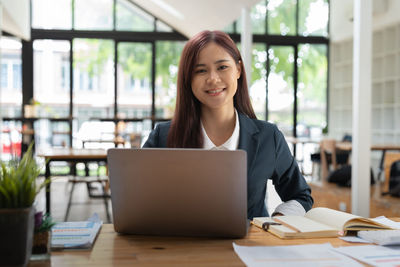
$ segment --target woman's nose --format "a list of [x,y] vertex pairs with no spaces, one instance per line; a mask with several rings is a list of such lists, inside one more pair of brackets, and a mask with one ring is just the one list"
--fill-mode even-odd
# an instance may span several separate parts
[[216,71],[210,71],[209,74],[209,78],[208,76],[207,82],[211,83],[214,82],[220,81],[220,77]]

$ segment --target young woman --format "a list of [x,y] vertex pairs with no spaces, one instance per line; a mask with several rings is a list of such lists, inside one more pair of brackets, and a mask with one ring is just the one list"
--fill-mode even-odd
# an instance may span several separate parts
[[151,133],[143,147],[197,148],[212,149],[242,149],[247,151],[248,181],[248,218],[268,215],[265,203],[265,199],[267,180],[271,178],[277,192],[284,203],[280,204],[272,215],[302,215],[312,207],[313,200],[310,194],[310,189],[300,172],[297,164],[291,153],[283,136],[276,126],[265,121],[257,120],[250,102],[244,69],[240,53],[231,38],[225,33],[218,31],[203,31],[189,40],[182,51],[178,75],[176,106],[174,116],[171,122],[159,123]]

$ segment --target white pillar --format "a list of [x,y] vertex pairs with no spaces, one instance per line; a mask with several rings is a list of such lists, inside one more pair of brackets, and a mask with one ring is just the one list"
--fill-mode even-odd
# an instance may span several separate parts
[[352,213],[365,217],[369,217],[370,197],[370,175],[371,161],[370,157],[371,153],[371,79],[372,45],[372,0],[354,0],[354,31],[353,54],[353,108],[352,169]]
[[250,89],[251,74],[252,70],[251,65],[252,58],[251,54],[252,50],[252,31],[251,26],[250,9],[246,7],[242,8],[242,14],[241,19],[242,17],[241,46],[241,52],[243,60],[244,67],[246,72],[248,89],[249,87]]

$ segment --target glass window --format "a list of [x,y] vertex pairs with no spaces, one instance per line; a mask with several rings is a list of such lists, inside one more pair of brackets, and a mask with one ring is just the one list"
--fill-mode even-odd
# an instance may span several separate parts
[[234,23],[229,24],[231,25],[226,26],[223,30],[225,32],[229,34],[232,33],[234,33]]
[[74,10],[75,14],[74,19],[74,28],[81,30],[113,30],[113,0],[74,0]]
[[50,142],[52,147],[58,146],[59,147],[65,147],[70,146],[69,141],[69,135],[70,131],[69,122],[61,121],[50,121],[50,132],[51,130],[50,137]]
[[156,30],[160,32],[173,32],[173,29],[161,21],[160,20],[156,20]]
[[258,119],[265,120],[266,116],[266,63],[267,55],[266,48],[265,44],[254,44],[252,54],[252,62],[251,85],[249,91],[252,103],[252,105]]
[[[114,117],[114,42],[110,40],[98,39],[74,39],[73,44],[73,48],[74,70],[73,75],[74,79],[73,90],[73,115],[75,119],[74,136],[78,136],[78,133],[84,122],[91,120]],[[73,146],[80,146],[79,140],[75,140],[79,142],[73,144]],[[94,130],[90,128],[94,131],[101,131],[101,129]],[[93,136],[97,133],[92,132]]]
[[[152,99],[151,77],[152,67],[152,47],[151,43],[132,43],[125,42],[121,43],[118,43],[118,65],[117,69],[118,81],[118,91],[117,98],[118,108],[118,116],[124,118],[134,117],[133,112],[135,111],[147,111],[147,114],[151,115]],[[145,115],[141,115],[137,117],[147,116]]]
[[31,0],[32,14],[32,28],[51,29],[72,29],[72,4],[71,0],[56,0],[58,1],[50,0]]
[[267,8],[264,0],[252,7],[250,15],[251,17],[252,26],[252,30],[253,34],[265,34],[266,30],[266,23],[265,23]]
[[8,90],[8,75],[9,77],[8,70],[8,64],[2,63],[1,66],[1,86],[2,90]]
[[171,118],[175,109],[177,86],[177,77],[179,61],[184,44],[184,42],[158,41],[156,44],[156,86],[155,95],[156,117],[159,118]]
[[12,65],[13,69],[13,87],[14,89],[18,89],[22,88],[22,76],[21,78],[22,68],[21,63],[16,63]]
[[1,61],[1,72],[0,79],[1,77],[0,104],[1,113],[3,117],[21,117],[22,95],[22,84],[21,53],[22,45],[20,40],[16,38],[2,36],[0,39]]
[[299,34],[306,36],[311,35],[326,36],[328,35],[327,26],[328,28],[329,8],[328,0],[302,0],[298,3],[300,4],[299,9]]
[[154,17],[148,14],[133,4],[129,1],[125,0],[118,0],[117,3],[116,15],[117,13],[116,26],[117,30],[132,31],[154,31]]
[[268,14],[268,34],[289,35],[296,35],[296,0],[268,0],[268,6],[267,4]]
[[[322,130],[326,125],[326,108],[327,76],[327,45],[315,45],[305,44],[299,46],[298,59],[298,74],[299,72],[297,99],[298,99],[298,111],[297,116],[298,124],[309,130],[308,132],[318,136],[322,134]],[[298,136],[302,135],[301,131]]]
[[293,80],[294,60],[294,48],[286,46],[271,46],[268,51],[269,62],[268,85],[268,109],[269,121],[278,125],[285,135],[293,135],[293,114],[294,92]]
[[[265,5],[265,0],[262,0],[262,1],[255,5],[251,8],[250,15],[252,31],[253,34],[265,34],[266,25],[265,21],[267,10],[266,3]],[[242,29],[242,27],[241,16],[237,21],[237,30],[236,28],[237,33],[241,33]]]
[[[34,76],[34,100],[37,105],[36,110],[37,116],[50,117],[69,117],[69,112],[70,95],[69,92],[69,81],[67,85],[65,80],[69,80],[69,65],[70,43],[69,41],[59,40],[36,40],[33,42],[34,64],[33,72]],[[68,70],[67,74],[65,71],[66,67]]]
[[63,57],[62,59],[61,74],[61,86],[62,90],[69,92],[70,88],[70,66],[69,55],[67,59],[67,57]]

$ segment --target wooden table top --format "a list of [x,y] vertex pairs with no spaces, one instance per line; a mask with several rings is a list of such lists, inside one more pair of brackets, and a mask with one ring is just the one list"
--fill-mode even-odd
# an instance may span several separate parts
[[120,136],[118,136],[112,139],[85,139],[81,141],[84,143],[110,143],[121,144],[125,144],[126,140],[122,137]]
[[[371,150],[400,150],[400,144],[371,144]],[[352,150],[352,143],[350,142],[337,142],[336,145],[337,148],[341,150],[349,151]]]
[[304,144],[308,143],[315,144],[320,144],[318,143],[322,140],[320,138],[316,139],[311,138],[307,137],[300,137],[286,136],[285,138],[287,142],[294,144]]
[[77,159],[81,158],[102,159],[106,159],[107,157],[107,153],[105,149],[91,149],[63,148],[51,148],[53,149],[48,149],[40,151],[38,151],[37,156],[46,158],[47,159],[67,159],[72,158]]
[[166,237],[154,236],[120,235],[115,233],[112,224],[104,224],[92,250],[58,251],[51,252],[51,261],[41,262],[31,262],[28,266],[126,266],[137,265],[146,266],[164,264],[162,265],[199,266],[211,265],[238,266],[244,266],[244,264],[234,252],[232,244],[234,242],[239,245],[250,246],[269,246],[331,243],[334,247],[354,245],[363,245],[358,243],[348,243],[338,238],[322,238],[306,239],[284,240],[276,237],[254,226],[250,226],[248,235],[242,239],[193,238],[185,237]]

